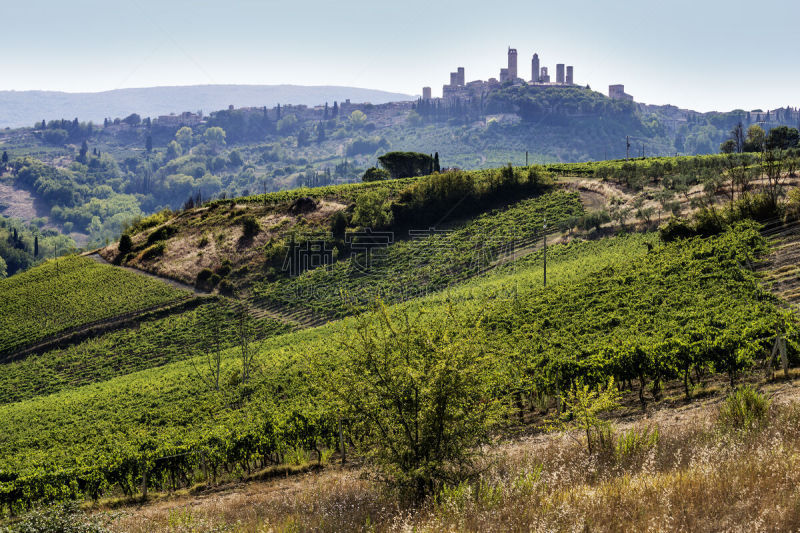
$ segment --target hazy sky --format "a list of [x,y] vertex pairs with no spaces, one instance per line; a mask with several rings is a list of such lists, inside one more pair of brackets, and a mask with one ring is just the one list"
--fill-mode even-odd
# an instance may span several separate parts
[[702,111],[800,106],[800,1],[762,0],[758,2],[703,0],[627,1],[571,0],[549,1],[370,1],[140,0],[5,0],[0,10],[1,90],[49,89],[76,92],[147,86],[221,83],[259,84],[347,85],[419,94],[423,85],[433,86],[435,96],[457,66],[465,66],[468,80],[497,77],[509,44],[519,50],[519,75],[530,78],[530,58],[535,50],[554,76],[556,62],[575,65],[575,81],[606,93],[609,83],[623,83],[637,101],[694,108]]

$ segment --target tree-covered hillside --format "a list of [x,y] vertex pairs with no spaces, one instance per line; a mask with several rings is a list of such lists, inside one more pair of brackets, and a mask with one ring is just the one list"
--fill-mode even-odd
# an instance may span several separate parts
[[315,187],[359,181],[369,167],[377,166],[379,156],[389,151],[413,151],[440,156],[441,168],[491,168],[506,164],[577,162],[617,158],[715,152],[741,122],[743,132],[757,124],[776,129],[793,121],[791,109],[765,113],[740,111],[702,114],[666,106],[647,106],[609,98],[586,87],[505,86],[478,101],[442,100],[391,103],[378,105],[332,102],[319,106],[283,105],[225,109],[164,122],[134,113],[121,118],[106,118],[102,124],[73,118],[38,121],[30,127],[0,132],[3,154],[0,181],[3,187],[28,191],[45,216],[41,223],[70,236],[83,246],[98,247],[116,239],[132,220],[166,209],[174,210],[222,197],[237,197],[304,186]]

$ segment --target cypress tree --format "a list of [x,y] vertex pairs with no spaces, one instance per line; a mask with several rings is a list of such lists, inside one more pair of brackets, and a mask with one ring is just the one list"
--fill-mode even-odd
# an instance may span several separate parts
[[88,148],[88,144],[86,140],[84,140],[80,149],[78,158],[77,159],[78,162],[85,164],[87,160]]
[[438,152],[435,152],[433,165],[434,167],[434,172],[440,172],[441,170],[440,165],[439,156]]
[[37,258],[39,254],[39,244],[38,235],[35,235],[34,240],[34,258]]

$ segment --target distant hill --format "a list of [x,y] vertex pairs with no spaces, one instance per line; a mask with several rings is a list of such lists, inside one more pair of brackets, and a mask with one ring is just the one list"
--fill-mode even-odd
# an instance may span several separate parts
[[135,112],[143,117],[200,110],[206,113],[233,105],[237,107],[252,106],[266,106],[271,108],[277,104],[314,105],[349,99],[354,103],[370,102],[374,104],[412,100],[411,95],[359,88],[334,86],[256,85],[202,85],[122,89],[95,93],[71,93],[51,91],[0,91],[0,128],[32,126],[36,121],[65,118],[70,119],[77,117],[82,121],[102,122],[104,118],[124,117]]

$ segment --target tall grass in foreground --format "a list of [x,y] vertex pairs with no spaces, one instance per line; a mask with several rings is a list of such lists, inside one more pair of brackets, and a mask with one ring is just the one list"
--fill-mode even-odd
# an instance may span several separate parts
[[795,487],[800,486],[800,404],[770,406],[761,423],[746,432],[725,432],[726,408],[700,410],[698,416],[637,425],[606,435],[608,445],[589,455],[581,442],[553,435],[505,444],[486,463],[479,481],[446,488],[415,509],[402,505],[382,486],[367,479],[362,471],[329,468],[325,473],[244,488],[183,501],[167,502],[136,510],[117,523],[118,530],[135,532],[178,531],[666,531],[787,531],[800,529],[800,498]]

